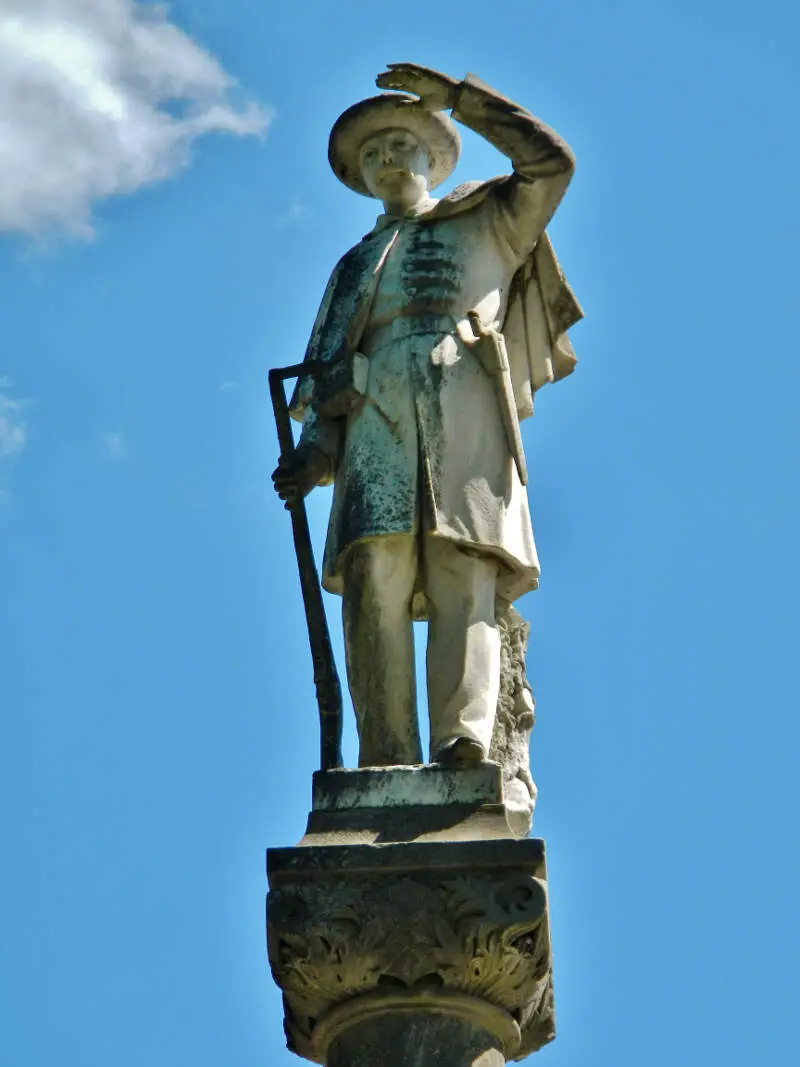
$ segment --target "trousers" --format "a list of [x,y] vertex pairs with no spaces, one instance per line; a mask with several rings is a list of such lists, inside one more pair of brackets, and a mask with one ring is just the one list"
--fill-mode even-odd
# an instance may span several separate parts
[[428,604],[428,638],[426,663],[431,759],[461,737],[477,741],[488,755],[499,693],[500,675],[500,638],[495,619],[495,600],[499,562],[461,549],[453,543],[433,535],[402,535],[383,536],[355,543],[345,556],[343,571],[343,617],[348,682],[356,716],[359,741],[359,767],[422,763],[422,756],[417,714],[411,601],[419,578]]

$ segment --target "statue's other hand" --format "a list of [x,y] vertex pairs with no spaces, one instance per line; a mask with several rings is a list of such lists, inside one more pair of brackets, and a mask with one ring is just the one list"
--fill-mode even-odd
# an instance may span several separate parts
[[301,445],[288,457],[281,457],[272,477],[275,489],[278,495],[285,503],[286,510],[290,510],[316,486],[326,479],[330,472],[330,463],[326,454],[315,445]]
[[403,91],[418,95],[422,105],[430,110],[446,110],[454,108],[461,82],[437,71],[412,63],[388,64],[388,69],[376,77],[376,84],[379,88]]

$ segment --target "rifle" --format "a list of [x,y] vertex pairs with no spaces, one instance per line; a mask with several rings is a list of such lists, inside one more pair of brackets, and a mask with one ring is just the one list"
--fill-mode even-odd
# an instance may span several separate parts
[[[320,763],[322,772],[343,767],[341,743],[343,719],[341,687],[333,655],[322,596],[320,582],[313,553],[304,498],[300,496],[290,509],[293,537],[298,566],[312,658],[320,725]],[[308,361],[304,363],[268,371],[269,390],[275,416],[281,458],[291,458],[295,448],[284,384],[287,379],[308,375],[315,376],[324,368],[321,361]]]

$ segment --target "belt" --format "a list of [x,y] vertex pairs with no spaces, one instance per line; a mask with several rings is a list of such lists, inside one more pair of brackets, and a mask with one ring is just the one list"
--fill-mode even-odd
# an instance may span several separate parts
[[399,316],[387,324],[373,328],[366,327],[360,346],[368,355],[389,344],[411,336],[422,335],[443,335],[455,333],[458,325],[453,315],[441,314],[425,314],[419,315]]

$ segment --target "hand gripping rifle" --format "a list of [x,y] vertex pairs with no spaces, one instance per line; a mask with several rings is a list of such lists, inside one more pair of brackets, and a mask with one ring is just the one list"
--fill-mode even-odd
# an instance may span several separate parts
[[[290,509],[292,528],[310,644],[320,724],[320,752],[321,770],[325,771],[342,767],[341,741],[342,733],[342,700],[340,683],[333,655],[321,592],[320,582],[313,553],[304,498],[300,495]],[[275,416],[281,458],[290,458],[294,452],[294,444],[284,382],[288,379],[309,375],[314,376],[322,370],[322,363],[308,362],[269,371],[268,376],[270,394]]]

